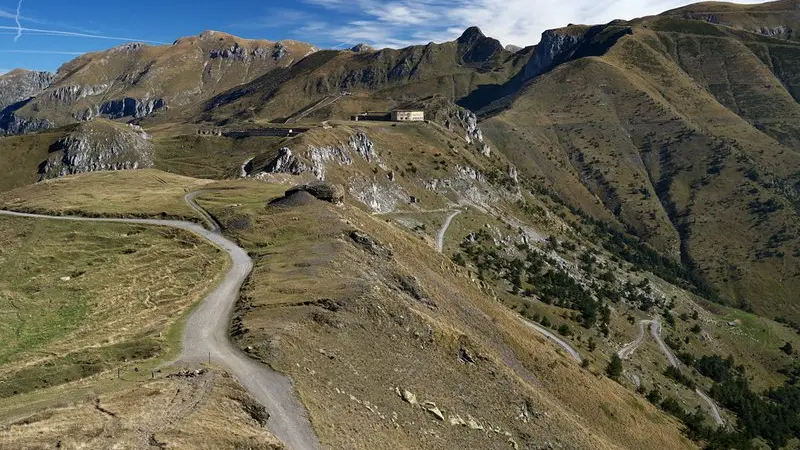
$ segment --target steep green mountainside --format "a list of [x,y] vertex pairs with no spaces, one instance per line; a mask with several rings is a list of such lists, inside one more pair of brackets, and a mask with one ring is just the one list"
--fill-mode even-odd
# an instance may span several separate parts
[[800,168],[800,108],[793,96],[794,86],[786,75],[800,55],[800,47],[791,42],[737,31],[694,20],[657,17],[635,23],[631,34],[618,40],[603,56],[576,59],[530,81],[508,101],[504,111],[489,117],[481,125],[487,135],[524,171],[543,182],[573,204],[597,218],[620,223],[659,250],[681,261],[713,285],[703,288],[704,296],[721,298],[774,317],[785,316],[797,320],[800,314],[795,293],[800,289],[798,223]]
[[764,35],[793,40],[800,40],[800,36],[797,32],[800,21],[800,11],[797,7],[797,2],[793,0],[782,0],[752,5],[745,5],[723,2],[704,2],[691,5],[666,12],[662,15],[688,19],[699,20],[743,30]]

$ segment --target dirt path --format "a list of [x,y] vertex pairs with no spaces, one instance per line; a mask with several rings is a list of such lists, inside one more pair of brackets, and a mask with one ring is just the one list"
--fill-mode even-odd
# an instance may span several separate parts
[[[663,340],[661,334],[662,327],[660,321],[656,320],[641,320],[639,323],[639,334],[634,341],[626,345],[618,352],[618,356],[622,359],[628,359],[638,347],[642,344],[645,334],[645,326],[649,324],[651,333],[671,366],[678,368],[680,363],[672,351]],[[719,408],[708,395],[698,389],[695,389],[696,394],[700,397],[702,401],[708,405],[713,418],[718,426],[722,427],[724,424]],[[637,376],[635,382],[639,387],[638,378]]]
[[185,198],[188,204],[200,214],[212,229],[208,230],[198,224],[184,221],[147,219],[120,219],[53,216],[0,211],[0,215],[41,219],[133,224],[163,226],[185,230],[202,237],[228,253],[232,265],[218,286],[205,297],[189,318],[184,331],[183,350],[179,362],[189,364],[206,362],[210,358],[213,364],[223,368],[239,381],[252,396],[265,407],[270,416],[266,427],[292,450],[320,449],[319,443],[307,417],[305,409],[297,398],[290,378],[250,358],[231,343],[228,332],[230,319],[242,284],[252,269],[252,261],[244,250],[220,234],[218,225],[210,215],[193,201],[197,193],[190,193]]
[[633,342],[625,345],[622,349],[617,352],[619,358],[625,360],[630,358],[635,350],[643,343],[645,335],[645,326],[653,321],[647,320],[643,320],[638,322],[639,333]]
[[443,251],[444,242],[444,238],[447,231],[452,222],[455,217],[463,212],[460,210],[455,210],[447,217],[442,227],[438,233],[436,242],[438,251],[441,252]]
[[577,350],[568,343],[556,335],[545,328],[535,323],[520,317],[520,318],[526,325],[535,330],[564,349],[572,358],[579,362],[583,361]]
[[658,321],[651,321],[650,326],[651,334],[658,344],[660,348],[668,360],[670,365],[676,368],[680,367],[679,366],[679,361],[669,347],[666,345],[661,336],[661,323]]

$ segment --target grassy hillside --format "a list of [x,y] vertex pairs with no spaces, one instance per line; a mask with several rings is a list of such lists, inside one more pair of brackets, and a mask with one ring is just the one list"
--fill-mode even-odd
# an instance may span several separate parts
[[[713,284],[722,299],[769,315],[799,318],[794,293],[800,286],[796,221],[798,194],[795,185],[800,175],[800,157],[796,150],[797,105],[785,87],[748,47],[762,45],[756,37],[750,38],[701,22],[657,18],[648,29],[637,28],[633,35],[621,39],[605,56],[579,59],[561,66],[529,83],[515,99],[511,108],[482,124],[489,137],[517,164],[573,204],[599,219],[612,218],[658,249],[692,267]],[[723,61],[718,55],[737,55],[738,61]],[[680,29],[681,23],[698,29]],[[765,81],[753,82],[754,74]]]
[[175,351],[176,341],[168,339],[168,331],[179,317],[210,287],[225,264],[218,251],[189,234],[127,225],[83,224],[3,217],[1,222],[3,240],[0,255],[3,322],[0,334],[5,345],[0,353],[0,373],[3,380],[0,397],[5,398],[88,377],[120,367],[130,370],[135,362],[162,356],[168,351]]

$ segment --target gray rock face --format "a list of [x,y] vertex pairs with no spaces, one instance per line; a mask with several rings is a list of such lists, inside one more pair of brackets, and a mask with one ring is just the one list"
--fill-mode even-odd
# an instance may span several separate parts
[[560,30],[547,30],[542,34],[542,38],[539,44],[535,47],[534,54],[530,61],[524,70],[524,78],[529,79],[540,75],[548,70],[563,57],[569,54],[577,47],[581,40],[580,36],[566,33]]
[[56,76],[53,73],[22,70],[16,70],[0,76],[0,111],[10,106],[34,97],[38,95],[50,86]]
[[275,158],[264,167],[264,171],[268,173],[287,173],[297,175],[309,171],[309,167],[297,159],[289,148],[283,147],[278,152]]
[[350,147],[360,154],[367,162],[377,162],[378,157],[374,147],[374,144],[365,133],[359,131],[354,135],[350,137],[349,142]]
[[153,166],[153,148],[149,140],[149,136],[137,127],[125,127],[109,124],[87,123],[58,141],[54,147],[57,151],[52,153],[40,170],[40,179],[54,178],[71,174],[105,170],[124,170],[144,168]]
[[288,50],[286,46],[280,42],[276,42],[272,55],[274,59],[278,60],[282,59],[287,56],[288,52]]
[[491,156],[491,149],[484,139],[482,131],[479,127],[476,115],[471,111],[449,102],[446,106],[438,108],[433,115],[434,120],[440,123],[451,131],[464,133],[463,135],[466,142],[475,146],[480,153],[487,157]]
[[38,132],[46,130],[55,127],[55,124],[51,121],[47,119],[38,119],[30,120],[17,116],[12,112],[7,113],[0,113],[0,135],[14,135]]
[[112,100],[101,105],[98,110],[99,115],[114,119],[124,117],[128,117],[141,118],[149,115],[156,111],[165,107],[166,105],[163,99],[155,99],[143,100],[132,98],[125,98],[120,100]]
[[374,51],[374,48],[364,43],[360,43],[349,49],[353,52],[357,53],[368,52]]
[[[309,146],[308,150],[299,155],[294,155],[289,148],[281,148],[276,156],[263,167],[262,171],[268,173],[287,173],[295,175],[310,172],[321,182],[325,179],[326,171],[328,164],[347,165],[352,165],[355,152],[368,162],[378,163],[378,156],[374,145],[366,134],[362,132],[358,132],[349,138],[348,142],[333,146]],[[249,170],[247,175],[252,175]]]
[[784,26],[778,26],[774,27],[762,27],[754,31],[764,36],[777,37],[786,37],[791,35],[793,30],[788,27]]
[[109,88],[108,84],[99,84],[101,85],[85,86],[63,86],[50,91],[47,95],[50,99],[66,103],[71,103],[89,96],[100,95],[106,92]]
[[220,49],[212,49],[209,53],[210,59],[227,59],[247,62],[253,60],[264,60],[271,57],[277,60],[284,58],[289,52],[288,48],[283,43],[277,42],[272,50],[267,47],[257,47],[251,50],[236,43],[229,47]]
[[111,49],[112,51],[123,52],[134,52],[139,50],[145,47],[145,44],[141,42],[133,42],[120,45]]

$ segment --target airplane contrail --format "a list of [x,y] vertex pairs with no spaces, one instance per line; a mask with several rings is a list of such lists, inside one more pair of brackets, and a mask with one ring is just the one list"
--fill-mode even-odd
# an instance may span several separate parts
[[77,56],[86,54],[88,52],[63,51],[39,50],[11,50],[1,49],[0,53],[8,53],[31,54],[43,54],[66,55],[73,55]]
[[17,30],[20,35],[21,32],[38,33],[46,35],[70,37],[78,37],[100,39],[107,40],[130,41],[134,41],[153,44],[169,44],[164,42],[148,40],[144,40],[126,37],[121,37],[82,33],[64,31],[47,29],[41,29],[22,27],[0,26],[0,30]]
[[19,0],[16,12],[15,20],[17,27],[17,33],[15,37],[14,38],[14,42],[17,42],[22,35],[23,28],[22,27],[20,21],[21,9],[23,2],[23,0]]

